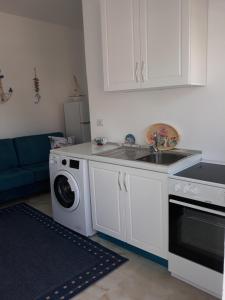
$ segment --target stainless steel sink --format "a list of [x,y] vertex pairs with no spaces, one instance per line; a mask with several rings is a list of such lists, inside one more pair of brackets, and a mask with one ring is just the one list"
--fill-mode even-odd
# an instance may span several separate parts
[[150,148],[140,147],[129,147],[123,146],[115,149],[98,154],[99,156],[103,156],[113,158],[126,160],[139,161],[163,165],[169,165],[174,163],[182,159],[191,155],[190,153],[186,153],[175,151],[157,152],[151,153],[149,149]]
[[143,157],[136,159],[139,161],[164,165],[169,165],[174,163],[190,155],[188,154],[172,152],[155,152],[157,153],[152,153]]
[[120,159],[127,160],[136,160],[149,154],[149,149],[147,148],[139,148],[122,146],[115,149],[111,150],[98,154],[99,156],[103,156],[107,157]]

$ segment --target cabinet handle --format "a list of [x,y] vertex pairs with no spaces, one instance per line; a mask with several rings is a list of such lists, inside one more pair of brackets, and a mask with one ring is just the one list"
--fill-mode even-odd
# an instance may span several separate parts
[[135,70],[135,74],[136,82],[139,82],[138,74],[139,64],[140,63],[136,62]]
[[127,174],[125,172],[124,177],[124,183],[125,191],[128,192],[127,182],[126,181]]
[[141,79],[143,83],[145,81],[144,77],[144,73],[145,63],[146,62],[142,61],[141,66]]
[[122,191],[121,178],[121,173],[119,170],[118,177],[118,183],[120,191]]

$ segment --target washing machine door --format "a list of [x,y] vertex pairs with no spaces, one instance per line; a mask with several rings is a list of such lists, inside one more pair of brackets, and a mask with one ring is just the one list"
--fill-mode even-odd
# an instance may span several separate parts
[[79,190],[78,184],[77,183],[75,179],[70,173],[65,171],[60,171],[62,172],[58,172],[54,179],[53,188],[54,186],[54,192],[56,199],[61,206],[67,210],[74,210],[78,207],[80,199]]

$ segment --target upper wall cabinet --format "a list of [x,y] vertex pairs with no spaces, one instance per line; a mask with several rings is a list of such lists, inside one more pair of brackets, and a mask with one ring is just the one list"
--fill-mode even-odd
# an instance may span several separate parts
[[101,8],[103,50],[104,80],[104,85],[105,91],[127,90],[149,88],[154,88],[178,86],[201,86],[206,84],[207,46],[207,30],[208,0],[107,0],[100,0]]

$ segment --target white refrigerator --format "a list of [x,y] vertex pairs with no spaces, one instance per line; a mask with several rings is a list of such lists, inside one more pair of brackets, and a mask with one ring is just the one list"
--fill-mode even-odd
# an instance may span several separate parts
[[66,136],[69,137],[74,136],[75,140],[75,144],[78,144],[87,142],[91,141],[90,126],[90,120],[89,109],[88,100],[86,96],[82,96],[78,97],[75,97],[70,100],[70,102],[64,103],[65,124],[66,130]]

